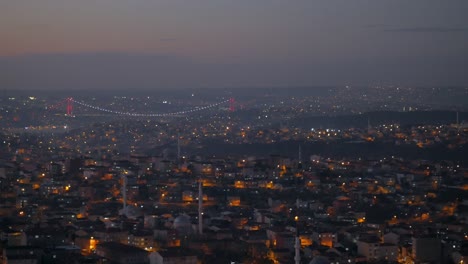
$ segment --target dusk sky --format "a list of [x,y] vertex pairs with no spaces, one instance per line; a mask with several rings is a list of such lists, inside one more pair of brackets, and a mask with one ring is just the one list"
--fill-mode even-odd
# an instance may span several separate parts
[[193,87],[243,87],[394,84],[409,85],[468,85],[468,0],[443,1],[437,0],[200,0],[83,0],[75,1],[53,0],[0,0],[0,87],[7,90],[24,89],[162,89]]

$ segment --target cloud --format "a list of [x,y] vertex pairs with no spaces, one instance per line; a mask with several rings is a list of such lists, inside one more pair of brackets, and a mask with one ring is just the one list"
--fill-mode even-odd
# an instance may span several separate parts
[[398,32],[405,33],[405,32],[412,33],[451,33],[464,32],[468,32],[468,27],[403,27],[399,28],[389,28],[383,29],[384,32],[388,32],[393,33],[391,32],[398,33]]

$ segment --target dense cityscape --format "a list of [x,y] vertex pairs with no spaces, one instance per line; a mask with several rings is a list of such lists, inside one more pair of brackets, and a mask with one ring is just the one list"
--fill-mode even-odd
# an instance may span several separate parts
[[111,94],[90,91],[76,94],[18,91],[4,91],[0,98],[0,251],[2,263],[133,263],[137,264],[194,263],[468,263],[468,257],[468,99],[468,88],[381,86],[362,87],[345,86],[339,87],[240,90],[185,90],[156,93],[140,91],[133,94],[124,91]]

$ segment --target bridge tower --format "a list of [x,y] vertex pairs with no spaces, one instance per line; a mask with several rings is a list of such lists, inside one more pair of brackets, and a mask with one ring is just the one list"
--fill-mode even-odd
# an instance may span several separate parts
[[234,112],[235,110],[235,99],[231,97],[229,100],[229,110],[230,112]]
[[66,112],[67,116],[72,116],[73,112],[73,99],[74,98],[70,97],[66,99],[67,103],[67,109],[66,107],[67,114]]

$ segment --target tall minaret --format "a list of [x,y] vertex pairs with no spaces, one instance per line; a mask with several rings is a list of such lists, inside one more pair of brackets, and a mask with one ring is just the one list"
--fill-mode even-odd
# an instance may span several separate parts
[[199,187],[198,206],[198,221],[199,219],[198,227],[199,235],[203,235],[203,203],[202,182],[201,178],[200,176],[199,183]]
[[368,134],[372,133],[371,132],[371,128],[372,129],[370,121],[370,117],[368,115],[367,124],[368,122],[367,127]]
[[298,236],[296,236],[295,245],[295,254],[294,261],[295,259],[295,264],[300,264],[301,259],[300,252],[300,240]]
[[122,177],[122,181],[123,181],[122,185],[123,203],[123,209],[122,214],[125,215],[127,214],[127,196],[126,192],[127,186],[127,178],[126,174],[123,174]]
[[302,152],[301,145],[299,145],[298,154],[299,163],[302,163]]
[[296,223],[296,230],[295,247],[295,254],[294,261],[295,259],[295,264],[300,264],[301,261],[300,250],[301,245],[299,236],[298,223],[298,216],[295,217]]
[[181,152],[180,147],[180,133],[178,133],[177,144],[177,164],[179,164],[180,160],[180,156]]

